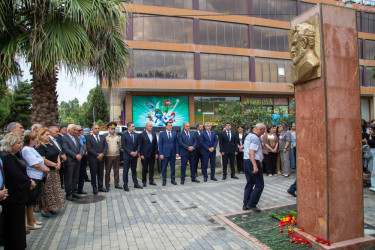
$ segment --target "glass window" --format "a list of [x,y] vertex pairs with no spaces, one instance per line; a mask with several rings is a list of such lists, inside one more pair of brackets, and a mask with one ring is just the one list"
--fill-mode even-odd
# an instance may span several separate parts
[[[241,26],[239,25],[233,25],[233,35],[234,43],[232,47],[234,47],[241,48],[242,46],[243,40],[241,36]],[[246,41],[246,38],[245,39]]]
[[199,0],[199,10],[203,11],[216,12],[230,14],[247,14],[247,0]]
[[282,51],[287,52],[289,51],[288,44],[288,30],[273,28],[258,26],[254,26],[254,31],[255,49],[269,50],[276,51]]
[[295,0],[253,0],[253,13],[252,13],[254,17],[258,17],[268,19],[280,20],[289,22],[291,19],[297,15],[297,1]]
[[225,46],[225,42],[224,27],[224,23],[222,22],[217,22],[217,46]]
[[137,16],[133,18],[134,40],[159,42],[182,43],[193,43],[193,19],[172,17],[165,16],[147,15],[142,14]]
[[250,62],[249,57],[241,57],[242,61],[242,81],[250,81]]
[[278,19],[278,18],[275,14],[275,0],[268,0],[268,12],[267,12],[269,16],[270,19]]
[[271,82],[277,83],[278,81],[278,74],[277,59],[270,59],[270,66],[271,78]]
[[209,55],[207,54],[200,54],[200,63],[201,75],[201,79],[209,79]]
[[208,33],[208,22],[203,20],[200,20],[199,23],[200,40],[200,43],[204,45],[208,45],[209,44]]
[[207,21],[208,27],[208,37],[209,41],[208,45],[216,46],[216,22],[213,22]]
[[235,57],[231,56],[226,56],[225,59],[226,60],[224,66],[225,64],[226,75],[225,73],[226,77],[226,80],[229,81],[233,81],[234,79],[234,67],[233,62],[234,64],[233,59]]
[[207,79],[211,80],[215,80],[217,79],[217,75],[216,58],[216,54],[209,54],[209,78]]
[[171,78],[190,79],[194,79],[194,57],[193,53],[175,52],[163,51],[141,50],[134,50],[134,77],[145,78]]
[[225,57],[227,56],[221,55],[217,55],[217,80],[226,80],[225,72],[226,68],[226,62]]
[[241,57],[239,56],[234,56],[233,59],[234,75],[234,79],[232,80],[237,81],[241,81],[242,79],[242,74]]
[[306,11],[315,6],[315,4],[313,3],[301,2],[301,13],[302,13]]
[[366,54],[365,59],[370,60],[375,60],[375,41],[371,40],[365,40]]
[[287,60],[285,62],[285,67],[286,67],[285,71],[286,75],[286,83],[292,83],[292,79],[293,65],[291,61]]
[[161,6],[168,7],[179,8],[192,9],[192,0],[136,0],[133,2],[145,5]]
[[263,82],[262,77],[262,59],[258,58],[256,58],[255,61],[255,76],[256,82]]
[[[225,26],[225,46],[228,47],[234,47],[233,40],[233,24],[229,23],[228,22]],[[238,38],[241,39],[240,35]]]
[[193,98],[195,99],[194,100],[195,122],[204,124],[206,122],[210,122],[214,125],[217,125],[216,120],[216,110],[219,106],[221,104],[226,104],[230,106],[233,102],[240,102],[240,97],[211,97],[197,96]]
[[[241,42],[242,40],[241,48],[249,48],[249,29],[248,25],[241,25]],[[236,39],[236,37],[233,38]]]
[[271,29],[269,29],[270,35],[270,50],[273,51],[277,51],[277,42],[276,29],[269,28]]
[[254,26],[254,43],[255,43],[254,45],[256,49],[261,49],[262,47],[262,27],[258,26]]
[[277,78],[277,82],[280,83],[285,83],[286,81],[286,74],[285,69],[286,71],[285,62],[287,61],[283,60],[277,60],[277,74],[276,72]]
[[256,17],[260,18],[260,1],[262,0],[253,0],[253,13],[252,13],[254,17]]
[[360,86],[364,86],[363,77],[363,66],[359,66],[359,78]]

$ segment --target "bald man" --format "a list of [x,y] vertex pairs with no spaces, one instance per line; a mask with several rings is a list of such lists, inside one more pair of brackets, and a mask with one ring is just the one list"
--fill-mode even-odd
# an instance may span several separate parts
[[147,122],[145,131],[142,132],[140,136],[140,153],[142,165],[142,179],[143,187],[147,187],[147,172],[149,172],[149,184],[152,185],[157,185],[154,181],[154,169],[155,161],[158,157],[158,145],[156,135],[157,134],[152,131],[153,129],[152,124],[151,122]]

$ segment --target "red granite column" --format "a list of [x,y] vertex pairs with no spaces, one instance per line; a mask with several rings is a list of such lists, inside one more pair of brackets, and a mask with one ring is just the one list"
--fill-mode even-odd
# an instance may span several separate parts
[[332,242],[336,242],[363,237],[363,204],[362,183],[360,108],[360,93],[358,59],[356,13],[354,9],[322,4],[315,7],[294,19],[291,24],[292,28],[297,25],[316,15],[320,17],[320,37],[322,77],[295,85],[296,117],[298,145],[298,154],[297,158],[298,174],[297,178],[298,196],[297,204],[298,208],[298,224],[308,233],[314,236],[323,238]]

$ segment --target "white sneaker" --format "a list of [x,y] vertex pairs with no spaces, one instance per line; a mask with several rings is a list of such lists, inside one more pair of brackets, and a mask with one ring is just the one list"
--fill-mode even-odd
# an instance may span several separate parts
[[278,176],[278,174],[274,174],[273,176]]
[[268,174],[269,177],[272,177],[272,174]]
[[375,192],[375,187],[371,187],[368,189]]

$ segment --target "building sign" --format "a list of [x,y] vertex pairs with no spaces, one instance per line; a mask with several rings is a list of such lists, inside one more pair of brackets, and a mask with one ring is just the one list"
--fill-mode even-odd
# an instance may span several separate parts
[[152,122],[153,126],[165,126],[166,121],[172,122],[174,126],[183,126],[183,122],[189,122],[189,104],[187,96],[132,96],[133,114],[133,121],[136,127],[145,127],[147,122]]
[[[361,11],[370,12],[375,12],[375,0],[352,0],[352,3],[357,4],[357,10]],[[338,0],[337,5],[341,6],[345,6],[345,0]],[[354,6],[353,7],[354,9]]]

